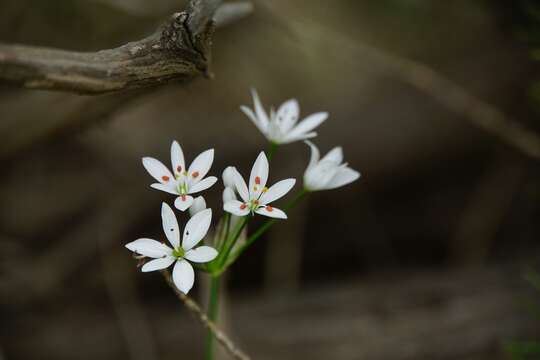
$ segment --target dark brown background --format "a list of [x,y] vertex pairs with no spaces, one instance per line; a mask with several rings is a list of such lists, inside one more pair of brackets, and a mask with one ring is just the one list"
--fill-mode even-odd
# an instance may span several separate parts
[[[219,176],[226,165],[238,165],[245,174],[259,151],[267,147],[263,138],[237,107],[251,103],[249,87],[257,87],[267,107],[296,96],[304,114],[325,110],[331,114],[316,140],[324,153],[337,144],[344,146],[346,160],[363,174],[361,180],[339,190],[316,193],[247,253],[230,271],[223,325],[241,347],[255,359],[505,359],[504,346],[508,341],[534,339],[536,327],[530,304],[538,298],[523,276],[538,256],[540,180],[538,161],[529,158],[413,86],[374,56],[373,49],[428,65],[472,94],[532,129],[539,129],[532,90],[539,67],[530,56],[531,38],[530,2],[393,0],[277,1],[257,3],[253,15],[215,33],[213,81],[198,79],[188,84],[173,84],[136,93],[92,97],[0,87],[0,359],[201,359],[203,330],[176,299],[158,274],[139,274],[124,244],[140,236],[161,237],[160,202],[172,198],[148,188],[151,180],[139,162],[142,156],[153,156],[168,162],[170,142],[177,138],[189,160],[206,148],[215,147],[216,157],[211,173]],[[91,51],[115,46],[150,33],[167,15],[184,7],[181,1],[0,0],[0,41]],[[301,177],[310,153],[302,142],[280,148],[271,166],[270,181],[290,176]],[[205,193],[209,205],[220,213],[221,182]],[[202,300],[205,280],[202,275],[191,294]]]

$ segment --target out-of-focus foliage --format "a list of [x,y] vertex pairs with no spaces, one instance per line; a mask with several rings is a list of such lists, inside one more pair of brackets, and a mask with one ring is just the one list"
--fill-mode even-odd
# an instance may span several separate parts
[[[506,348],[512,359],[517,360],[521,360],[538,359],[540,356],[540,341],[536,340],[530,341],[521,341],[511,342],[507,344]],[[540,292],[540,274],[533,270],[528,270],[525,276],[526,281],[536,290],[535,296]],[[535,302],[530,310],[535,316],[536,318],[540,320],[540,303]]]

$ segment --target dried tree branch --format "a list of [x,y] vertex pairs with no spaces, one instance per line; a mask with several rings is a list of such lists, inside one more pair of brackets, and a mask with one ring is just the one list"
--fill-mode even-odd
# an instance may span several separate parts
[[64,91],[86,94],[100,94],[156,85],[172,81],[185,80],[201,75],[209,76],[211,36],[215,26],[213,15],[219,15],[220,22],[225,23],[249,13],[251,9],[233,4],[223,5],[223,9],[217,12],[221,0],[191,0],[185,11],[175,14],[159,29],[155,33],[144,39],[126,44],[117,48],[92,52],[76,52],[40,47],[0,44],[0,81],[25,88]]
[[209,329],[214,335],[216,339],[228,352],[233,358],[240,360],[248,360],[251,358],[244,353],[230,340],[228,336],[219,329],[215,323],[208,319],[207,315],[203,311],[199,305],[192,299],[177,289],[173,282],[170,274],[166,271],[161,271],[171,289],[173,289],[178,298],[182,301],[189,311],[193,313],[205,328]]

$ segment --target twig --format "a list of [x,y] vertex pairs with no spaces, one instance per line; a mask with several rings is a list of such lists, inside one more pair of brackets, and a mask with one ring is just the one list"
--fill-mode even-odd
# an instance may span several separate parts
[[192,299],[177,289],[173,282],[170,274],[166,271],[161,271],[168,284],[173,290],[179,299],[183,302],[187,309],[193,313],[205,328],[209,329],[214,335],[216,339],[228,352],[233,358],[240,360],[248,360],[251,358],[244,353],[231,341],[227,335],[220,330],[214,322],[210,321],[199,305]]
[[[26,88],[64,91],[94,95],[156,85],[175,80],[186,80],[199,75],[209,76],[211,36],[215,25],[212,18],[221,4],[221,0],[191,0],[185,11],[173,15],[158,31],[146,38],[112,49],[93,52],[77,52],[32,46],[0,44],[0,83],[4,82]],[[224,23],[231,19],[235,19],[248,13],[245,8],[232,8],[228,6],[220,19]]]
[[461,116],[475,126],[484,130],[526,155],[536,159],[540,159],[540,136],[536,133],[519,122],[507,116],[495,106],[476,97],[460,85],[425,64],[390,53],[352,39],[341,33],[327,27],[321,28],[320,24],[310,26],[306,23],[292,23],[290,27],[287,22],[281,22],[282,27],[299,41],[309,37],[313,41],[320,42],[321,40],[330,42],[337,47],[354,53],[356,57],[370,59],[372,63],[378,66],[428,95],[432,97],[448,109]]

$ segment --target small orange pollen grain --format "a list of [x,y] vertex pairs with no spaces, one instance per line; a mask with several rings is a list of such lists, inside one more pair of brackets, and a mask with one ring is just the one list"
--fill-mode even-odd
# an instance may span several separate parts
[[162,176],[162,180],[166,182],[169,181],[170,177],[169,179],[169,176]]
[[199,172],[197,171],[196,171],[192,173],[192,177],[196,178],[197,177],[199,176]]
[[272,207],[268,205],[267,207],[266,205],[266,209],[268,212],[272,212],[273,210],[273,208]]
[[182,168],[179,164],[176,169],[180,174],[182,170]]
[[258,185],[260,185],[261,181],[260,177],[258,175],[255,179],[255,183]]
[[245,204],[241,204],[240,207],[241,210],[243,210],[248,206]]

